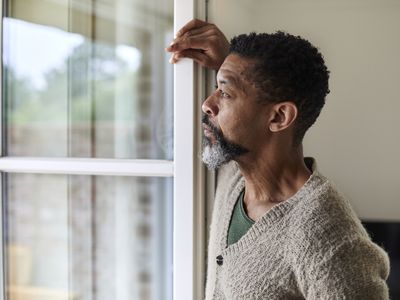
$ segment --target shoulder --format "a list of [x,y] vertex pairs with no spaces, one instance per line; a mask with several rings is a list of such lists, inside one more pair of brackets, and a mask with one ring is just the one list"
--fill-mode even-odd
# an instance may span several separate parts
[[355,263],[357,260],[356,256],[362,257],[368,254],[371,260],[379,261],[386,266],[388,265],[388,257],[386,252],[377,245],[372,242],[370,237],[348,201],[338,190],[333,182],[325,178],[325,182],[312,194],[292,209],[290,217],[294,226],[290,226],[289,233],[290,246],[293,250],[293,256],[294,264],[298,266],[321,264],[323,262],[329,262],[335,257],[346,255]]
[[297,241],[302,241],[305,247],[315,247],[316,244],[320,245],[342,243],[345,238],[351,240],[359,237],[368,238],[368,234],[362,225],[360,220],[357,216],[348,200],[340,193],[332,181],[319,174],[320,177],[324,179],[322,184],[317,187],[299,202],[293,209],[291,213],[291,218],[294,218],[294,222],[297,226],[291,227],[291,233]]
[[386,299],[387,291],[386,281],[389,271],[389,259],[387,253],[380,247],[372,242],[368,234],[347,199],[341,195],[332,181],[327,180],[315,192],[292,210],[291,217],[295,226],[290,227],[289,238],[290,255],[292,259],[292,266],[305,296],[312,298],[323,298],[327,295],[335,295],[341,299],[367,299],[362,297],[374,294],[375,299]]

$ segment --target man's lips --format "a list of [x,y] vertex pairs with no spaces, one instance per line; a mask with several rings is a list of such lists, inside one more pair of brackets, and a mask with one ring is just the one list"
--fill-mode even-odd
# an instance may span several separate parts
[[214,133],[213,132],[209,126],[203,123],[202,125],[204,133],[205,136],[210,138],[213,137],[214,137]]

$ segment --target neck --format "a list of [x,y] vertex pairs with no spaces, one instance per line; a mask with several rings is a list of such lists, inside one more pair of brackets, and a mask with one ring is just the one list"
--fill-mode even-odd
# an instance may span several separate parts
[[298,148],[294,149],[282,150],[282,148],[273,150],[269,149],[262,154],[257,156],[248,155],[237,161],[241,172],[245,180],[245,203],[248,208],[264,206],[270,206],[286,200],[292,196],[303,186],[310,176],[311,173],[305,164],[303,155],[302,144]]

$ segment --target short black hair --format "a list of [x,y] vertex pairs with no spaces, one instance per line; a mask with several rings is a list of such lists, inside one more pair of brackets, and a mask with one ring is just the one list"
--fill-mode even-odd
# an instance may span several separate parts
[[257,34],[254,32],[247,34],[242,34],[233,38],[230,43],[230,54],[236,54],[242,57],[253,59],[257,62],[246,74],[247,79],[254,84],[260,92],[260,101],[266,101],[269,103],[277,103],[285,101],[290,101],[294,102],[298,110],[298,116],[295,122],[293,145],[298,146],[302,141],[306,132],[314,123],[319,115],[321,110],[325,103],[326,96],[329,92],[328,79],[329,81],[329,72],[325,64],[323,57],[316,47],[306,40],[299,36],[295,36],[282,31],[278,31],[272,34],[264,33]]

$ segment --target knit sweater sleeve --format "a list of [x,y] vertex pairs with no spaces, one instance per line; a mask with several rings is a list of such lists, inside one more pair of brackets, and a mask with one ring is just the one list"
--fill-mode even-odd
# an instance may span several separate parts
[[306,300],[320,299],[325,300],[347,299],[358,300],[364,299],[385,300],[389,299],[388,287],[386,283],[389,273],[389,259],[386,252],[366,237],[358,237],[354,239],[345,241],[337,247],[328,248],[322,257],[317,255],[319,259],[315,257],[311,257],[305,260],[303,265],[304,279],[300,281],[300,287]]

